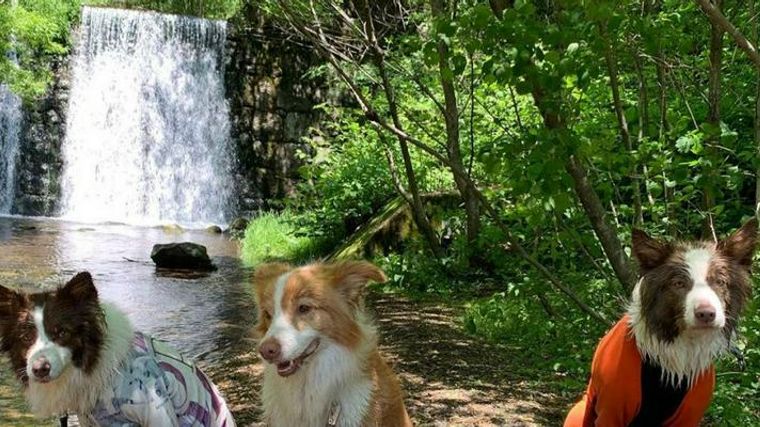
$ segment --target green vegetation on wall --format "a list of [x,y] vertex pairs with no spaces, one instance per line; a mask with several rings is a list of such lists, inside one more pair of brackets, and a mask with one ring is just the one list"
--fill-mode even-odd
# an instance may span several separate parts
[[79,16],[79,0],[20,0],[17,5],[0,4],[0,52],[11,53],[17,57],[18,65],[5,55],[0,56],[0,82],[9,84],[12,89],[26,99],[31,99],[43,93],[51,77],[48,60],[51,56],[63,54],[68,51],[70,44],[70,24]]
[[83,0],[83,4],[97,6],[132,9],[151,10],[166,13],[195,16],[210,19],[229,19],[241,8],[241,0]]
[[161,12],[190,15],[213,19],[228,19],[240,9],[240,0],[152,1],[92,0],[20,0],[16,3],[7,1],[0,3],[0,53],[9,53],[16,57],[18,64],[5,55],[0,55],[0,83],[8,84],[12,90],[28,101],[43,94],[51,80],[50,62],[53,57],[65,54],[72,48],[71,28],[78,23],[81,6],[85,5],[153,10]]

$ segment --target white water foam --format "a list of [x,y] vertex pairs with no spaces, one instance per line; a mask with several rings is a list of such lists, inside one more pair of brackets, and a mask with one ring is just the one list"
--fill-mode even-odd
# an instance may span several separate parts
[[66,136],[63,146],[64,170],[62,176],[62,217],[71,220],[85,222],[120,222],[132,224],[178,223],[183,224],[226,223],[232,209],[230,201],[234,196],[233,170],[234,160],[229,134],[229,108],[224,96],[223,64],[226,22],[129,10],[84,7],[78,43],[73,62],[73,72]]
[[[18,157],[20,129],[22,120],[21,99],[4,84],[0,84],[0,214],[6,214],[10,213],[14,199],[15,187],[16,165]],[[16,62],[16,56],[12,53],[8,55],[12,62]]]

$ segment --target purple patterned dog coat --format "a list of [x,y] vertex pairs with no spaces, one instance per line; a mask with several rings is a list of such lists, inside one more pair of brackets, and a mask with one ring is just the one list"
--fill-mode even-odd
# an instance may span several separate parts
[[132,352],[121,368],[112,387],[100,398],[91,416],[90,422],[102,427],[235,427],[234,420],[224,400],[217,389],[203,372],[185,359],[165,343],[136,332]]

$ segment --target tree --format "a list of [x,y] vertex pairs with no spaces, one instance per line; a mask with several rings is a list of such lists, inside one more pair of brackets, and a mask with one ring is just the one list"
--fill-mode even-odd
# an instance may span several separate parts
[[44,92],[51,77],[47,60],[52,56],[66,54],[70,43],[69,34],[70,25],[78,15],[79,2],[75,0],[22,0],[16,5],[6,3],[0,4],[0,52],[12,52],[12,55],[0,55],[0,83],[8,84],[12,90],[28,101]]

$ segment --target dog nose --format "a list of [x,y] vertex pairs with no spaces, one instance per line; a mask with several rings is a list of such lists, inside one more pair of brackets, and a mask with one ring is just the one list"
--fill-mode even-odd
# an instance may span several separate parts
[[280,358],[281,352],[281,347],[278,341],[274,339],[270,338],[261,343],[259,348],[259,352],[264,359],[270,363],[274,362]]
[[699,323],[707,325],[712,324],[716,317],[716,311],[714,307],[704,305],[706,306],[699,306],[695,312],[695,316]]
[[32,366],[32,372],[35,377],[42,379],[48,377],[50,374],[51,366],[47,359],[43,358],[35,360]]

